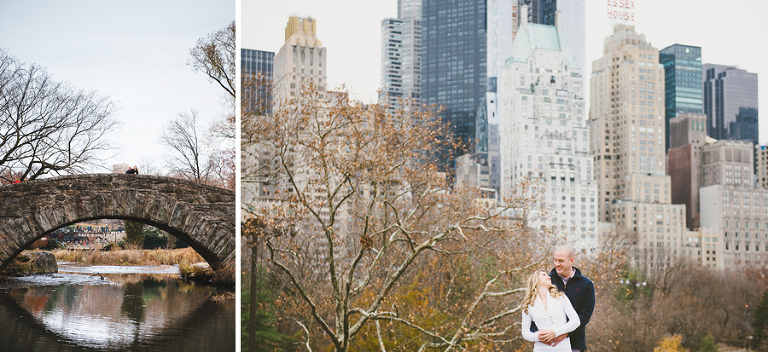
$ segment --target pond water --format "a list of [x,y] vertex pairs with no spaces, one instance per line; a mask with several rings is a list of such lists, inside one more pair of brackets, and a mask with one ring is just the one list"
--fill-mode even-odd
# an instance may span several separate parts
[[235,309],[234,288],[193,284],[180,279],[175,266],[120,267],[114,266],[75,266],[60,262],[59,273],[18,278],[7,278],[0,282],[0,351],[161,351],[165,352],[188,351],[235,351]]

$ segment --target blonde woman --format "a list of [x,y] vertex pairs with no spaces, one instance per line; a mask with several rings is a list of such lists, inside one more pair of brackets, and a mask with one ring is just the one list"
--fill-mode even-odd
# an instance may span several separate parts
[[[529,276],[526,282],[526,295],[521,306],[523,311],[521,329],[523,338],[529,341],[535,342],[533,351],[558,351],[571,352],[570,338],[567,338],[553,346],[549,345],[557,336],[571,332],[580,326],[579,316],[564,293],[558,291],[557,287],[552,285],[550,276],[544,270],[538,270]],[[539,330],[531,333],[531,322],[535,323]]]

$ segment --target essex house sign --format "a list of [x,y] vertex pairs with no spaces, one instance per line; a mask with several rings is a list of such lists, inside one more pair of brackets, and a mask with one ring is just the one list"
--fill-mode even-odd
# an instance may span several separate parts
[[635,7],[635,0],[607,0],[607,5],[608,9],[607,13],[607,17],[613,20],[626,21],[635,22],[635,15],[634,11]]

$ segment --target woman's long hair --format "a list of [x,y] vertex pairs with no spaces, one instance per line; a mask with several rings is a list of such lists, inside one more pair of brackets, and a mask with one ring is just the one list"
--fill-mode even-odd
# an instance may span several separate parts
[[[521,305],[521,307],[526,314],[528,313],[528,307],[533,305],[538,294],[539,277],[539,273],[544,272],[546,275],[546,271],[542,270],[537,270],[528,277],[526,281],[526,295]],[[557,298],[562,297],[565,293],[560,292],[554,284],[548,289],[550,296]]]

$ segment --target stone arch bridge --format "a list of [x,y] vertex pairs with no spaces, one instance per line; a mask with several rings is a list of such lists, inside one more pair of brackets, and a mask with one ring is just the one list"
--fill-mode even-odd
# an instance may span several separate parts
[[100,219],[120,219],[140,222],[157,227],[181,239],[192,247],[214,268],[235,263],[235,193],[224,189],[202,185],[180,179],[156,176],[121,174],[86,174],[34,180],[0,187],[0,271],[4,268],[10,260],[35,241],[61,227],[81,221]]

